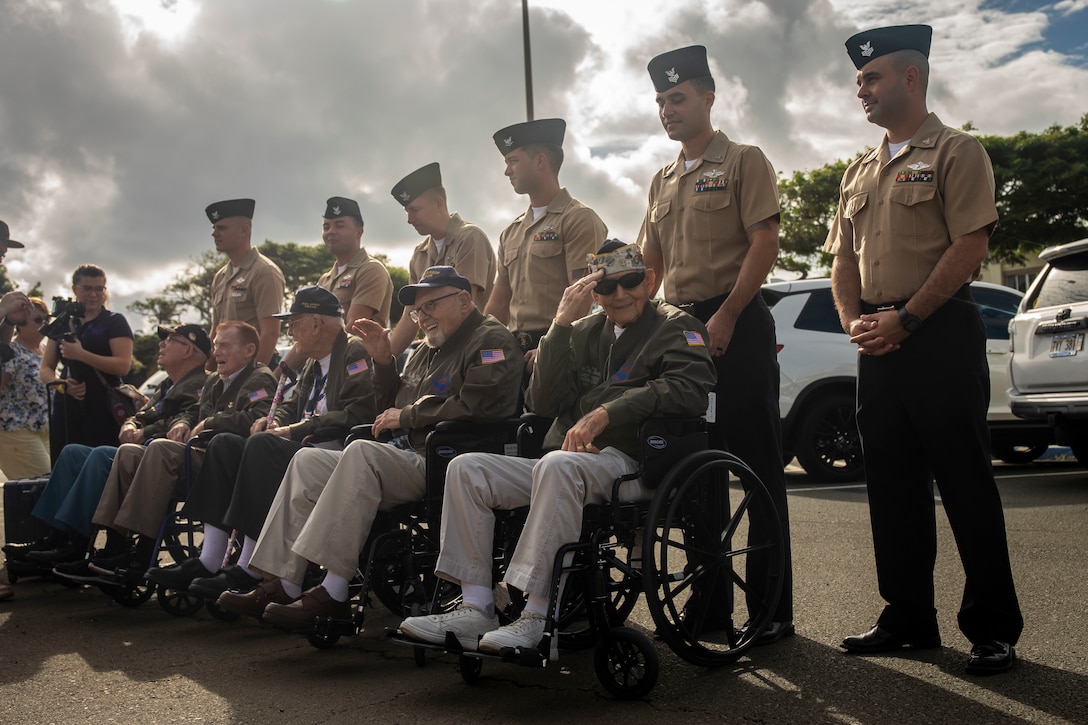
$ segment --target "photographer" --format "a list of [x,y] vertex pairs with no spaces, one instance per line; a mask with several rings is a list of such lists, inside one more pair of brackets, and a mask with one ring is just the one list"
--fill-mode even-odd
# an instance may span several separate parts
[[78,443],[90,446],[116,445],[120,424],[113,414],[108,400],[107,386],[117,385],[131,367],[134,334],[123,315],[111,312],[104,306],[108,300],[105,271],[94,264],[81,265],[74,273],[72,287],[76,302],[55,300],[53,313],[57,317],[45,333],[49,338],[40,368],[41,380],[48,385],[56,385],[58,363],[64,362],[59,379],[64,382],[54,391],[50,425],[50,452],[54,462],[65,444]]
[[5,319],[15,331],[15,338],[10,342],[11,359],[0,365],[0,467],[8,479],[25,478],[49,472],[50,466],[48,447],[47,393],[39,378],[43,336],[38,327],[49,321],[49,312],[43,300],[29,297],[29,305],[8,314]]

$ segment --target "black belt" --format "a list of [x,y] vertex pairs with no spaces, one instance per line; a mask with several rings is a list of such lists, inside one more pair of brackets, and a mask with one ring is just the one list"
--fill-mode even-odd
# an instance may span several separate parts
[[[879,311],[900,309],[908,303],[910,299],[901,300],[886,302],[879,304],[874,304],[861,300],[861,312],[864,314],[871,314]],[[955,292],[951,297],[964,301],[972,301],[973,299],[970,293],[969,285],[964,285]]]
[[728,296],[729,292],[703,301],[676,304],[675,306],[690,314],[705,324],[719,309]]
[[524,331],[519,330],[512,333],[523,352],[527,352],[534,349],[538,346],[540,338],[546,334],[547,329],[540,329],[542,330]]

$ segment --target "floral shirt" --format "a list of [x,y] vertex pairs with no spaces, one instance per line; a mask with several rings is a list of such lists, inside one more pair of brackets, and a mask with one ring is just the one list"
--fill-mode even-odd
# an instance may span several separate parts
[[28,350],[16,341],[12,341],[10,345],[15,354],[14,358],[2,365],[2,370],[12,376],[5,388],[0,393],[0,429],[7,431],[24,430],[40,431],[47,428],[48,408],[46,388],[39,378],[39,368],[42,357],[40,351]]

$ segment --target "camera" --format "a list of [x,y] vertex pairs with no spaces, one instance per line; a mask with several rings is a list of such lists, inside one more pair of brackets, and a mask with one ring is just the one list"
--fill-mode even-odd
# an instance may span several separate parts
[[71,299],[56,296],[51,299],[53,303],[52,312],[52,320],[39,328],[39,332],[46,337],[57,342],[64,341],[74,341],[73,328],[73,321],[86,315],[85,304]]

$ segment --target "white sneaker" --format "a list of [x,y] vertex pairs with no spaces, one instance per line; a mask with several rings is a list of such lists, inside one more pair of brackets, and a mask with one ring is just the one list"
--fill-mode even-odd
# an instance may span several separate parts
[[498,629],[498,618],[488,616],[479,610],[465,606],[445,614],[409,617],[400,624],[400,631],[407,636],[421,641],[440,645],[445,643],[447,632],[453,632],[462,648],[467,651],[476,651],[480,636]]
[[[479,651],[498,655],[504,647],[527,649],[535,650],[543,637],[546,623],[546,618],[535,613],[523,612],[520,618],[511,624],[498,628],[484,635],[479,642]],[[553,661],[558,660],[558,636],[551,637],[549,658]]]

